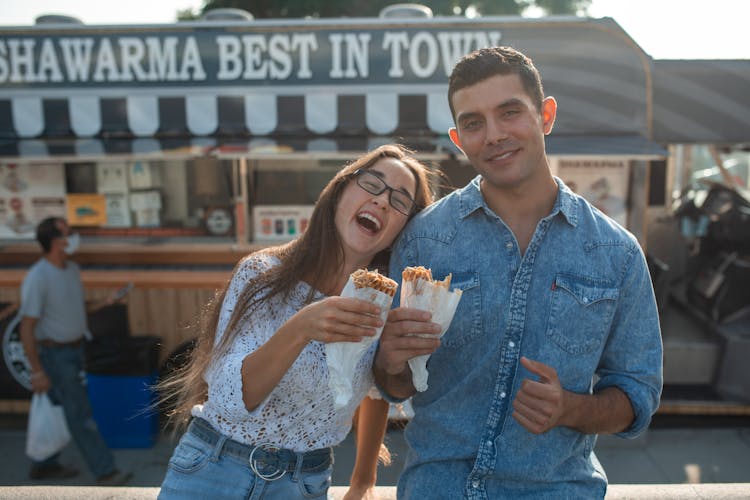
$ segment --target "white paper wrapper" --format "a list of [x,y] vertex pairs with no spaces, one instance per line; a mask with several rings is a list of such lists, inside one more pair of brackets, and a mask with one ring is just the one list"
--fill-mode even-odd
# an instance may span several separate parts
[[[440,337],[445,333],[449,326],[463,292],[457,288],[451,291],[442,286],[435,284],[428,280],[419,278],[415,280],[404,280],[401,287],[400,306],[429,311],[433,314],[431,321],[441,326]],[[426,365],[430,354],[412,358],[408,362],[412,372],[412,381],[417,391],[422,392],[427,389],[428,372]]]
[[[362,356],[375,341],[380,337],[383,327],[377,329],[375,336],[365,338],[361,341],[356,343],[350,342],[343,342],[329,343],[325,345],[327,362],[329,370],[329,387],[333,395],[335,408],[339,409],[347,405],[353,395],[352,383],[356,367]],[[381,309],[381,319],[385,324],[393,297],[383,292],[370,288],[356,288],[351,277],[350,277],[341,294],[342,297],[351,297],[377,304]]]

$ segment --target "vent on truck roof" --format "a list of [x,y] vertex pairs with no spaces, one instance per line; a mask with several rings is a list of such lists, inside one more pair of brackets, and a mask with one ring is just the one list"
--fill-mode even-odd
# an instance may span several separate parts
[[433,18],[433,11],[427,6],[415,3],[400,3],[389,5],[381,10],[379,16],[381,18]]
[[36,25],[45,24],[84,24],[81,20],[73,16],[66,15],[60,14],[44,14],[36,17],[35,22]]
[[201,20],[210,21],[253,21],[254,17],[251,13],[245,10],[237,8],[218,8],[216,9],[212,9],[206,12],[201,16]]

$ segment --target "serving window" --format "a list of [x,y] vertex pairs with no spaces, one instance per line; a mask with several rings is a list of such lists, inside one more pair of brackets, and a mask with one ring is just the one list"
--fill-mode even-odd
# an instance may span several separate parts
[[148,237],[152,238],[181,237],[205,239],[209,241],[234,240],[235,197],[231,162],[210,158],[196,158],[183,160],[161,160],[138,159],[38,164],[0,164],[0,239],[33,239],[36,224],[45,217],[53,215],[63,216],[85,236],[110,237]]
[[288,240],[297,236],[306,230],[315,203],[321,191],[344,164],[346,160],[321,160],[309,159],[278,159],[258,160],[252,162],[252,180],[251,195],[253,228],[252,241],[259,243]]
[[0,164],[0,240],[33,241],[36,224],[45,217],[53,215],[66,217],[72,226],[85,237],[87,243],[124,243],[156,249],[159,243],[190,244],[195,249],[202,243],[223,243],[232,247],[259,246],[291,240],[307,229],[313,208],[322,190],[341,168],[354,158],[339,154],[334,158],[282,155],[265,158],[220,157],[152,158],[110,158],[94,161]]

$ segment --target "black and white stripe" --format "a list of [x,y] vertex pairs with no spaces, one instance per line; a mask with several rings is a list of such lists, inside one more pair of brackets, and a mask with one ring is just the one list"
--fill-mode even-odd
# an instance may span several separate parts
[[303,95],[264,93],[241,95],[218,95],[201,92],[197,94],[160,96],[156,95],[44,97],[23,95],[0,99],[0,138],[112,137],[269,136],[382,135],[396,134],[413,135],[444,135],[452,124],[444,94],[399,94],[388,92],[373,92],[366,94],[329,94],[320,92]]

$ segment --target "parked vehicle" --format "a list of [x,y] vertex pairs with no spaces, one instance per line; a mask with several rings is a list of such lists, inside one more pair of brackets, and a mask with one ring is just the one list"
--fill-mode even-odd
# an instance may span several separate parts
[[739,188],[730,187],[720,183],[711,183],[707,187],[687,190],[676,202],[674,215],[679,221],[681,232],[690,242],[691,250],[685,278],[687,300],[694,312],[717,324],[725,323],[742,316],[750,310],[750,288],[746,285],[750,277],[750,193]]
[[747,284],[750,280],[750,193],[746,190],[720,183],[711,183],[704,187],[688,190],[676,202],[674,216],[678,219],[682,234],[690,243],[690,253],[684,277],[680,282],[683,289],[671,295],[686,313],[703,323],[709,333],[717,339],[722,349],[713,384],[715,392],[722,398],[741,401],[750,401],[750,370],[746,361],[750,356],[750,288]]

